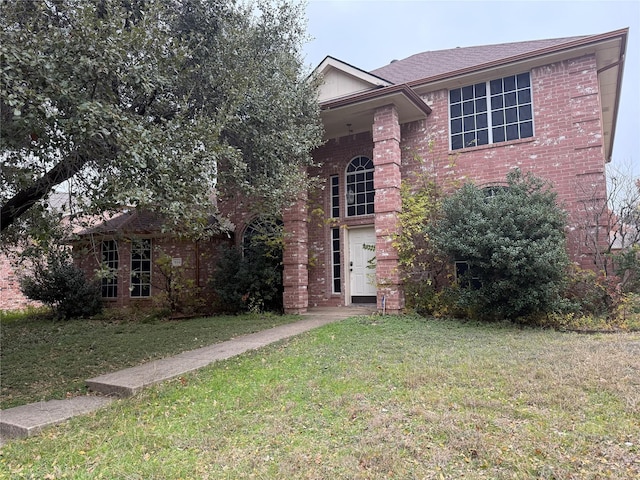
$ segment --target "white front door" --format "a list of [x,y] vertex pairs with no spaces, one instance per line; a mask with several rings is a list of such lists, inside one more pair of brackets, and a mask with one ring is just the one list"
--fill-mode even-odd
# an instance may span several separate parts
[[375,302],[376,292],[375,247],[376,239],[375,230],[372,226],[365,228],[355,228],[349,229],[349,253],[350,293],[353,303],[371,302]]

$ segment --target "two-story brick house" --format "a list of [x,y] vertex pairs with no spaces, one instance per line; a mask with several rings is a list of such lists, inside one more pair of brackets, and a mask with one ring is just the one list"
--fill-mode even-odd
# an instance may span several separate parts
[[[401,206],[400,186],[426,167],[441,180],[472,181],[482,186],[502,183],[510,169],[518,167],[551,181],[569,215],[568,241],[571,259],[585,267],[592,267],[584,236],[596,227],[584,212],[594,206],[602,206],[606,197],[605,164],[610,160],[614,138],[628,29],[598,35],[484,46],[421,53],[368,72],[328,56],[315,70],[325,80],[319,94],[326,143],[313,153],[318,166],[305,173],[322,179],[324,188],[308,192],[284,209],[284,304],[286,312],[303,312],[311,306],[337,306],[370,301],[388,312],[400,312],[405,305],[393,235],[398,229]],[[101,260],[118,275],[102,283],[110,304],[121,305],[144,302],[154,295],[156,251],[159,247],[205,291],[216,260],[217,244],[228,242],[224,237],[201,243],[177,242],[138,219],[126,220],[117,228],[96,227],[92,236],[98,240],[82,263],[89,274],[95,271]],[[239,245],[258,219],[251,212],[248,200],[228,194],[218,202],[221,213],[229,218],[234,241]]]
[[[421,53],[368,72],[328,56],[315,70],[325,79],[319,97],[327,142],[313,154],[320,167],[307,172],[322,178],[326,187],[320,192],[311,192],[285,211],[284,300],[286,311],[303,312],[310,306],[346,305],[370,301],[389,312],[400,312],[405,305],[393,236],[398,227],[398,214],[401,210],[400,185],[427,162],[438,177],[489,185],[502,182],[510,169],[519,167],[551,181],[569,215],[568,244],[572,261],[591,267],[584,235],[596,227],[584,214],[596,203],[602,205],[606,197],[605,163],[611,160],[628,29],[598,35],[474,47]],[[375,255],[375,273],[370,267]]]

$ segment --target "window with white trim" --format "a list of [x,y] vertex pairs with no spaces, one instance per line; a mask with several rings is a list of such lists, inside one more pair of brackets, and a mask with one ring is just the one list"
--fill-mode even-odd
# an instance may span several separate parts
[[151,293],[151,239],[138,239],[132,241],[131,248],[131,272],[130,293],[131,297],[149,297]]
[[449,90],[450,135],[451,150],[459,149],[532,137],[534,134],[532,98],[530,72],[520,74]]
[[374,166],[372,160],[365,156],[358,156],[351,160],[346,171],[346,194],[347,216],[356,216],[374,214],[374,198],[375,194],[374,185]]
[[118,278],[117,277],[117,272],[119,265],[119,258],[116,240],[107,240],[101,242],[101,256],[103,268],[103,272],[101,282],[101,296],[104,298],[116,298],[118,294],[117,289]]

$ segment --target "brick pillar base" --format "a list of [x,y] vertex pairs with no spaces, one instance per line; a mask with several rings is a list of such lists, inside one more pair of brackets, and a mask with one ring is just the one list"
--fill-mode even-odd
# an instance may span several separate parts
[[399,269],[399,258],[397,250],[393,245],[394,235],[398,232],[400,227],[398,215],[401,210],[401,197],[400,193],[401,179],[401,172],[400,127],[395,106],[390,105],[375,110],[373,127],[374,155],[375,220],[376,238],[376,279],[378,287],[378,309],[387,313],[400,313],[404,309],[405,299]]

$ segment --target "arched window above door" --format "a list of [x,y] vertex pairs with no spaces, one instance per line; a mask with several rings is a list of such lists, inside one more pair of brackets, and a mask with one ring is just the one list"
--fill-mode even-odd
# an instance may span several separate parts
[[262,254],[264,253],[273,256],[275,251],[279,255],[281,255],[282,244],[281,240],[283,233],[283,222],[278,218],[271,216],[259,216],[249,223],[244,230],[242,237],[242,249],[244,256],[250,251]]
[[375,194],[374,185],[374,166],[372,160],[365,156],[357,156],[351,160],[346,170],[346,209],[348,217],[374,214],[374,198]]

